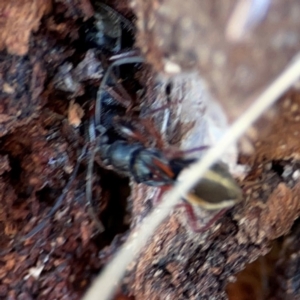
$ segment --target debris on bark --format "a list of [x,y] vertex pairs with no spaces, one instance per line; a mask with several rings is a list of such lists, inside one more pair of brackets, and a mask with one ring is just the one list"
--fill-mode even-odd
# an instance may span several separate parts
[[[89,159],[85,155],[79,165],[79,170],[68,190],[64,190],[72,175],[83,147],[91,148],[85,123],[93,112],[96,95],[103,74],[110,62],[106,52],[89,45],[85,39],[94,14],[93,0],[35,1],[4,1],[0,6],[1,17],[0,52],[0,208],[0,298],[7,299],[56,299],[80,299],[95,276],[109,261],[132,231],[152,208],[159,193],[158,189],[130,182],[131,192],[129,200],[128,180],[103,167],[102,161],[97,157],[91,177],[93,198],[90,207],[85,200],[86,171]],[[146,58],[147,66],[126,69],[126,79],[116,84],[133,93],[134,107],[127,97],[120,105],[129,119],[140,114],[134,124],[153,124],[147,147],[155,145],[169,157],[181,154],[193,147],[211,146],[227,128],[226,115],[232,120],[249,104],[248,96],[256,94],[281,71],[299,49],[299,2],[291,0],[284,2],[276,0],[267,8],[268,13],[248,27],[239,26],[245,35],[231,31],[228,20],[234,20],[234,9],[239,9],[232,0],[222,3],[205,0],[198,2],[188,0],[184,5],[177,0],[131,1],[114,1],[107,3],[132,21],[136,17],[137,34],[136,43]],[[244,190],[245,201],[231,209],[206,232],[198,234],[192,231],[181,207],[176,208],[154,234],[137,261],[131,265],[121,287],[117,291],[116,299],[227,299],[226,287],[245,266],[268,252],[273,240],[287,233],[300,213],[299,154],[299,89],[295,86],[251,128],[239,145],[239,158],[236,145],[223,157]],[[277,270],[286,269],[282,293],[296,295],[297,273],[291,264],[298,263],[298,253],[286,239],[283,247],[290,254],[278,259]],[[98,235],[95,221],[90,215],[96,215],[104,225],[105,232]],[[49,217],[57,198],[65,193],[65,197],[57,210]],[[44,227],[28,238],[23,238],[44,221]],[[205,148],[188,154],[192,157],[201,157]],[[291,238],[297,246],[298,231]],[[139,84],[128,82],[131,77],[139,80]],[[180,72],[178,78],[169,74]]]

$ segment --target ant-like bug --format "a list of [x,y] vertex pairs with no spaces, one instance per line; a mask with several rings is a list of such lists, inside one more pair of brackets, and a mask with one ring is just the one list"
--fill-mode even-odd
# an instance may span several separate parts
[[[145,60],[135,51],[131,51],[124,53],[116,54],[121,48],[119,42],[119,47],[114,46],[112,51],[115,55],[111,56],[109,60],[111,62],[103,76],[97,95],[94,117],[91,117],[89,124],[89,134],[90,142],[94,143],[96,147],[91,152],[91,158],[88,166],[86,192],[88,202],[91,203],[92,187],[91,178],[93,170],[93,163],[96,153],[100,154],[101,159],[106,165],[110,165],[118,172],[132,177],[136,182],[158,187],[171,186],[175,183],[178,178],[180,172],[190,165],[195,159],[175,158],[166,157],[160,149],[153,147],[146,146],[140,138],[141,135],[136,128],[132,128],[131,122],[117,122],[115,117],[118,116],[118,110],[112,105],[105,105],[105,97],[108,93],[113,97],[107,102],[118,102],[118,106],[131,106],[128,103],[128,97],[123,97],[114,92],[112,88],[107,88],[110,79],[117,79],[113,74],[113,70],[123,65],[140,64]],[[184,197],[184,205],[189,216],[188,218],[194,231],[203,231],[207,227],[198,229],[192,223],[196,224],[196,217],[194,213],[193,207],[201,207],[208,210],[220,210],[224,212],[226,208],[230,207],[242,199],[242,194],[241,190],[223,163],[218,163],[206,172],[203,179],[198,182],[193,191]],[[105,5],[100,8],[113,15],[115,20],[119,20],[128,29],[132,30],[131,24],[122,15]],[[122,31],[120,26],[115,25],[119,22],[114,22],[114,35],[120,43]],[[116,137],[110,138],[111,127],[118,133]],[[124,95],[129,96],[120,83],[116,83]],[[104,26],[107,22],[106,18],[101,19],[105,20],[98,23]],[[107,114],[116,115],[109,118],[109,121],[103,119],[107,118]],[[132,143],[128,142],[128,137],[134,140]]]
[[[106,163],[113,166],[116,171],[129,175],[138,183],[143,183],[147,185],[160,187],[171,186],[175,183],[178,178],[180,172],[194,162],[194,159],[176,158],[167,158],[162,151],[156,148],[149,148],[139,141],[131,143],[121,139],[110,142],[108,137],[102,132],[98,149],[100,156]],[[203,177],[189,194],[185,196],[183,206],[185,206],[189,222],[192,228],[195,232],[201,232],[206,230],[214,222],[230,207],[242,200],[242,193],[240,188],[223,163],[217,163],[207,171]],[[96,103],[95,116],[92,124],[101,127],[101,122],[102,104],[106,84],[113,68],[125,64],[132,64],[144,62],[140,56],[130,56],[121,58],[112,63],[105,73],[98,91]],[[207,210],[218,210],[215,215],[204,227],[198,228],[197,223],[196,216],[193,209],[194,206],[203,208]],[[118,131],[130,137],[137,137],[143,134],[138,134],[138,130],[129,123],[119,121],[115,126],[118,127]],[[115,122],[119,118],[114,118]]]

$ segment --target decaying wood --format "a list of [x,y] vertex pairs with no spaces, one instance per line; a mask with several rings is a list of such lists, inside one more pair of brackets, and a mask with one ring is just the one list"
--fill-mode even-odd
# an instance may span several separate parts
[[[106,228],[105,234],[93,236],[96,227],[90,218],[84,201],[85,167],[84,162],[60,210],[41,232],[26,242],[18,243],[21,236],[27,233],[46,216],[57,196],[61,193],[76,163],[76,150],[82,146],[82,135],[68,124],[78,125],[89,117],[81,109],[94,97],[86,93],[89,88],[97,88],[101,76],[91,77],[81,73],[80,62],[93,67],[100,62],[92,50],[77,49],[81,41],[81,26],[94,12],[90,0],[54,1],[51,12],[49,1],[3,1],[0,5],[0,48],[4,50],[0,54],[0,199],[1,266],[0,275],[0,297],[7,299],[49,299],[49,293],[56,299],[79,299],[95,275],[117,251],[126,236],[117,236],[127,228],[128,216],[125,207],[125,197],[115,192],[115,186],[125,182],[107,171],[97,170],[93,176],[95,198],[100,199],[96,204]],[[272,1],[268,14],[244,35],[233,40],[228,26],[236,1],[223,1],[133,0],[131,10],[129,1],[109,1],[111,5],[128,17],[136,13],[138,31],[136,42],[148,62],[149,70],[140,69],[141,83],[146,85],[146,96],[139,107],[154,123],[163,138],[162,145],[169,154],[182,147],[201,146],[206,140],[190,138],[191,131],[204,127],[202,120],[205,116],[202,94],[208,91],[222,103],[231,120],[249,105],[248,96],[257,93],[282,70],[299,49],[300,9],[297,0]],[[271,241],[287,233],[300,213],[299,150],[300,94],[297,85],[252,127],[240,145],[240,163],[249,169],[247,176],[239,180],[246,198],[203,234],[197,234],[192,231],[181,208],[176,208],[155,233],[137,261],[132,264],[122,284],[123,292],[138,299],[226,299],[225,287],[245,265],[270,251]],[[161,111],[152,115],[150,111],[168,103],[158,90],[171,82],[174,88],[176,80],[164,77],[162,73],[182,72],[184,77],[192,68],[199,73],[204,87],[197,86],[195,105],[185,99],[193,97],[188,85],[181,99],[176,89],[171,90],[170,122],[164,127]],[[132,183],[132,192],[128,205],[132,210],[131,227],[135,228],[150,209],[157,190]],[[78,82],[79,87],[66,96],[56,91],[56,78],[63,79],[58,69],[67,63],[73,64],[70,73]],[[296,271],[286,280],[285,292],[293,294],[297,276]],[[291,265],[293,261],[290,257],[278,262],[278,270]],[[298,245],[298,235],[294,235],[294,244]],[[80,106],[75,101],[78,97],[84,105]],[[120,293],[118,299],[126,298]]]
[[9,1],[5,0],[0,3],[1,21],[0,46],[1,51],[2,50],[7,47],[8,52],[12,54],[20,55],[24,55],[28,52],[29,44],[29,39],[31,35],[32,31],[37,31],[40,25],[40,20],[43,16],[45,14],[49,13],[51,9],[51,1],[36,0],[20,1],[17,0],[13,1]]

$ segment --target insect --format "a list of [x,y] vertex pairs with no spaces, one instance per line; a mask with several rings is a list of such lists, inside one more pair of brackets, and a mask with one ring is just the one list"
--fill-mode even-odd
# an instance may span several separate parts
[[[91,141],[96,141],[97,149],[92,155],[93,158],[98,152],[102,160],[106,165],[111,165],[118,172],[125,175],[130,176],[138,183],[142,183],[150,186],[161,187],[172,186],[178,179],[180,173],[192,163],[195,159],[186,159],[182,157],[166,157],[161,149],[147,146],[143,143],[139,137],[143,135],[138,132],[137,128],[133,128],[129,122],[116,122],[116,117],[120,113],[112,103],[117,102],[117,106],[124,105],[124,101],[123,97],[112,97],[107,102],[107,88],[113,77],[114,73],[120,66],[140,64],[145,60],[135,51],[130,51],[122,54],[112,56],[109,60],[111,63],[105,72],[98,90],[94,115],[90,120],[89,130]],[[187,213],[189,222],[193,230],[198,232],[203,231],[229,208],[238,202],[242,200],[242,191],[225,166],[221,163],[217,163],[208,170],[190,193],[185,196],[183,203]],[[217,212],[208,224],[201,228],[197,228],[197,217],[194,208],[200,208]],[[114,19],[120,21],[129,28],[122,16],[115,15]],[[91,199],[91,186],[87,182],[87,198]],[[91,159],[88,173],[91,174],[93,167]],[[110,9],[106,7],[101,7],[111,13]],[[120,32],[114,36],[121,36]],[[127,108],[131,105],[127,103]],[[134,142],[129,142],[130,138]],[[117,32],[116,26],[114,32]]]
[[[140,143],[131,144],[122,140],[118,140],[110,144],[103,144],[99,151],[101,158],[107,163],[113,166],[119,172],[131,176],[138,183],[142,183],[150,186],[161,187],[171,186],[175,184],[181,171],[188,167],[195,160],[181,158],[167,159],[162,152],[154,148],[150,149],[145,147]],[[232,206],[242,200],[242,191],[223,163],[219,162],[211,167],[204,175],[203,177],[183,199],[183,206],[185,207],[189,223],[194,232],[200,232],[204,231]],[[213,218],[203,227],[198,227],[197,217],[194,211],[194,207],[217,212]]]
[[[147,147],[138,141],[131,143],[121,137],[123,136],[136,137],[143,135],[138,133],[138,129],[133,127],[127,122],[117,122],[117,130],[123,134],[115,140],[110,142],[109,137],[104,134],[100,139],[98,147],[99,154],[105,163],[113,166],[116,171],[130,176],[138,183],[143,183],[147,185],[159,187],[172,186],[178,179],[179,174],[192,163],[195,159],[175,158],[166,157],[160,149]],[[224,164],[220,162],[213,166],[205,173],[203,177],[195,186],[184,198],[183,206],[185,206],[189,222],[192,228],[195,232],[200,232],[204,231],[226,211],[230,207],[242,200],[242,191]],[[125,64],[131,64],[144,62],[142,58],[138,56],[131,57],[123,57],[112,63],[105,73],[98,91],[95,114],[93,121],[98,127],[101,126],[101,115],[105,106],[103,103],[103,98],[105,94],[105,86],[112,71],[115,67]],[[217,212],[209,222],[204,227],[198,228],[197,223],[197,218],[194,212],[195,207]],[[111,118],[113,121],[117,118]]]
[[[180,173],[192,163],[196,160],[192,159],[177,158],[169,159],[157,148],[146,148],[143,144],[138,142],[132,143],[120,139],[107,144],[108,138],[104,137],[100,147],[98,150],[103,161],[107,164],[113,166],[115,170],[122,174],[130,176],[138,183],[142,183],[150,186],[161,187],[168,187],[174,185],[178,179]],[[203,177],[187,195],[183,199],[183,206],[185,207],[189,222],[194,232],[203,232],[229,208],[242,200],[242,191],[224,164],[220,162],[211,167],[204,175]],[[195,207],[217,212],[213,218],[203,227],[198,227],[197,217],[194,211]]]

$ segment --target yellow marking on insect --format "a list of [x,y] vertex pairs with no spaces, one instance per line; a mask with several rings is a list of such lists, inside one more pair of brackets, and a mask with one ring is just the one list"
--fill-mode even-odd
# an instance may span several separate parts
[[203,177],[197,184],[192,191],[187,194],[184,198],[190,203],[194,205],[203,207],[204,209],[211,210],[221,209],[232,206],[241,201],[243,196],[242,191],[234,179],[222,163],[218,163],[208,170]]

